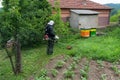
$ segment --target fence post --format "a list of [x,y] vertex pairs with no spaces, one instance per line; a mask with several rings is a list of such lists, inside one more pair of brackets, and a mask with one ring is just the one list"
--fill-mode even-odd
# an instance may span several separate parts
[[118,23],[120,26],[120,15],[118,18]]

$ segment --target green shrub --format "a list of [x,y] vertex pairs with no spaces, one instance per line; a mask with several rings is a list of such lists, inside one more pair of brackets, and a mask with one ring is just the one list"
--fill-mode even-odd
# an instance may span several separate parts
[[119,39],[120,39],[119,36],[120,38],[120,27],[116,27],[115,29],[108,33],[109,35],[110,36],[115,37]]
[[24,46],[32,46],[36,44],[37,46],[37,43],[41,43],[43,38],[45,24],[48,22],[49,18],[48,16],[50,16],[52,12],[51,9],[52,11],[52,9],[49,3],[47,2],[49,1],[44,0],[38,1],[40,0],[26,0],[28,1],[24,0],[16,0],[14,1],[10,0],[6,2],[7,1],[3,0],[3,10],[5,11],[1,12],[0,11],[1,16],[0,14],[0,33],[2,37],[2,42],[1,42],[4,46],[6,42],[7,41],[12,37],[16,37],[16,35],[17,35],[23,47]]
[[120,10],[116,13],[118,14],[113,15],[110,19],[111,22],[118,22],[120,14]]

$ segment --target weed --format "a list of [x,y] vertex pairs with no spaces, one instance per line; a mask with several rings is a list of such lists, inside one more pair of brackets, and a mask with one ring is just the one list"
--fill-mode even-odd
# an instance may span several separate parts
[[97,60],[97,62],[102,69],[103,67],[103,61],[99,60]]
[[40,78],[42,76],[43,77],[47,76],[47,72],[48,73],[46,69],[41,69],[40,74]]
[[58,61],[55,68],[62,68],[65,63],[63,60],[59,60],[61,61]]
[[48,77],[40,76],[42,77],[37,78],[39,77],[35,78],[35,80],[52,80]]
[[115,73],[115,74],[119,75],[120,74],[120,70],[116,67],[118,66],[113,65],[112,68],[113,71],[114,69]]
[[87,73],[89,70],[89,66],[87,64],[85,67],[84,65],[84,69]]
[[78,49],[76,48],[74,48],[70,50],[67,54],[72,57],[73,57],[77,56],[75,55],[78,54]]
[[51,72],[53,77],[56,77],[58,73],[59,72],[55,69],[52,69]]
[[76,62],[72,62],[74,63],[70,64],[69,69],[72,70],[76,68],[77,67]]
[[87,78],[83,77],[81,77],[81,80],[87,80]]
[[73,60],[78,64],[80,59],[82,58],[80,57],[73,57]]
[[86,80],[88,77],[89,65],[87,63],[84,67],[84,69],[80,69],[81,78],[84,78],[81,80]]
[[66,80],[72,80],[74,79],[68,78],[63,79]]
[[87,78],[88,76],[88,74],[85,70],[81,69],[80,68],[80,73],[82,77]]
[[74,74],[74,72],[73,71],[68,69],[68,71],[67,69],[64,73],[65,78],[73,78]]
[[67,61],[70,57],[69,55],[65,55],[64,60],[66,63]]
[[75,56],[76,52],[76,50],[71,50],[71,51],[67,53],[69,55],[73,57]]
[[102,80],[107,80],[106,77],[107,77],[106,74],[102,74],[101,77]]

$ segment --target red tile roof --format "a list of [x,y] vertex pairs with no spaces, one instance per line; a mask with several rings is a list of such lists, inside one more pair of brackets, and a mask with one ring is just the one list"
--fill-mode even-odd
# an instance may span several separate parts
[[[63,8],[71,8],[74,9],[72,8],[77,9],[112,9],[109,7],[98,3],[88,0],[60,0],[60,7]],[[48,0],[52,5],[54,8],[54,2],[57,0]]]

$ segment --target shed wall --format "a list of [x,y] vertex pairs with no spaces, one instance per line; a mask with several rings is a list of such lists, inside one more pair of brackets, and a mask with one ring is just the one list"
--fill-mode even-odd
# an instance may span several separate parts
[[100,12],[100,13],[98,17],[98,24],[101,28],[106,26],[109,25],[110,15],[110,10],[96,10],[94,11]]
[[78,24],[79,20],[79,15],[73,12],[71,12],[70,21],[70,26],[73,28],[79,28]]
[[[73,12],[71,12],[70,22],[70,26],[73,28],[79,28],[77,29],[84,28],[99,28],[98,23],[98,15],[97,14],[95,15],[80,15]],[[80,24],[82,25],[79,25]]]
[[[99,28],[105,27],[105,26],[109,25],[109,15],[110,17],[109,13],[110,15],[110,10],[106,10],[98,9],[99,10],[95,9],[93,10],[99,12],[98,19],[98,24]],[[70,9],[63,9],[65,8],[61,9],[61,16],[64,21],[69,21],[70,13]],[[91,8],[91,10],[92,10],[92,9]]]
[[79,18],[79,23],[82,25],[78,27],[82,28],[99,28],[98,23],[98,15],[80,15]]

